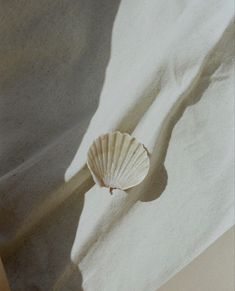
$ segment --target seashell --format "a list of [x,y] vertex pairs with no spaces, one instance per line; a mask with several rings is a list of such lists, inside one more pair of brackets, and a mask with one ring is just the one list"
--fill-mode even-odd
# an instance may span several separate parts
[[111,194],[113,189],[118,189],[125,190],[139,184],[146,176],[148,172],[150,164],[148,153],[145,147],[133,137],[126,133],[114,132],[99,136],[91,146],[88,152],[88,157],[87,164],[90,171],[95,182],[101,186],[109,188]]

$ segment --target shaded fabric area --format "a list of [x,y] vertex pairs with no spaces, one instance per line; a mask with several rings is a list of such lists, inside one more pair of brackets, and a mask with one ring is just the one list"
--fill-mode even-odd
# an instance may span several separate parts
[[[71,204],[68,200],[72,192],[83,183],[83,179],[64,186],[64,175],[77,150],[91,118],[97,107],[105,75],[106,67],[110,57],[112,25],[120,1],[53,1],[0,1],[0,32],[1,38],[0,53],[1,57],[0,68],[1,79],[0,84],[0,201],[0,248],[13,290],[50,290],[70,263],[70,251],[81,211],[84,197],[77,194],[76,203],[72,203],[74,210],[66,208]],[[67,211],[68,217],[55,214],[62,203],[62,212]],[[80,273],[76,270],[78,278],[76,288],[80,288]],[[45,222],[53,217],[53,224]]]

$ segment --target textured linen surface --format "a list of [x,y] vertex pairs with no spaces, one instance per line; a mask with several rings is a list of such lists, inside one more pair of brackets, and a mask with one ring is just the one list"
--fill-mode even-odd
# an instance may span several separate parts
[[[1,0],[1,85],[0,100],[1,104],[0,127],[1,142],[0,163],[0,249],[13,290],[154,291],[191,261],[234,224],[233,169],[233,97],[234,93],[233,56],[233,1],[227,0],[189,1],[165,0],[73,1],[6,2]],[[85,166],[88,147],[99,134],[115,130],[131,133],[149,149],[151,164],[149,175],[139,186],[125,192],[117,189],[111,197],[108,191],[93,184],[88,170]]]

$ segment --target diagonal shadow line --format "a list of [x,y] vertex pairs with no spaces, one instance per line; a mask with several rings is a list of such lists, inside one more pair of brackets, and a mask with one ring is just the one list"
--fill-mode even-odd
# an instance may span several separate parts
[[233,27],[231,22],[223,33],[220,39],[206,57],[196,77],[189,88],[181,95],[168,114],[165,119],[159,135],[157,138],[152,154],[151,168],[146,180],[140,187],[146,191],[142,191],[142,196],[141,201],[145,202],[153,200],[159,197],[165,189],[167,185],[167,171],[164,164],[165,162],[167,153],[173,130],[175,126],[181,118],[187,108],[194,105],[200,101],[204,93],[208,88],[211,83],[211,77],[217,70],[220,66],[222,62],[221,58],[225,58],[224,53],[224,47],[227,39],[231,40],[233,38],[229,35],[233,33]]
[[[67,281],[69,281],[72,275],[77,273],[77,266],[75,264],[71,263],[69,265],[65,266],[65,267],[62,273],[59,278],[58,277],[56,281],[50,290],[51,291],[56,291],[63,290],[63,288]],[[78,291],[82,291],[82,288],[81,290]]]
[[[57,224],[64,229],[63,223],[58,223],[58,217],[63,217],[66,225],[67,218],[71,222],[68,227],[75,230],[83,208],[84,200],[84,195],[94,184],[87,168],[83,168],[81,173],[79,171],[79,176],[75,176],[70,182],[64,185],[50,195],[43,205],[46,207],[37,208],[37,211],[32,212],[32,214],[29,218],[29,223],[23,226],[16,235],[1,251],[3,251],[3,261],[7,260],[11,262],[17,261],[17,251],[21,252],[22,246],[30,244],[30,239],[35,240],[38,234],[39,233],[43,233],[48,226]],[[63,237],[63,232],[58,233],[48,232],[47,241],[50,245],[56,244],[55,240],[62,243],[64,238],[68,247],[68,253],[62,250],[61,254],[56,254],[61,258],[59,259],[64,263],[57,265],[55,272],[53,266],[53,270],[57,275],[56,280],[55,281],[48,291],[65,290],[66,286],[77,286],[78,290],[82,291],[82,276],[79,268],[72,263],[69,255],[74,238],[74,231],[72,231],[65,237]],[[11,268],[12,264],[7,264],[6,268],[7,272]],[[36,285],[30,285],[29,289],[33,288],[39,290]],[[69,212],[73,213],[71,220]],[[62,209],[64,209],[62,215],[61,214]],[[47,272],[51,272],[49,268]]]
[[[95,6],[92,9],[92,18],[93,23],[91,31],[89,33],[89,48],[85,55],[79,63],[75,62],[73,70],[74,76],[67,85],[69,91],[68,95],[81,97],[86,106],[83,111],[87,114],[87,109],[93,108],[93,103],[98,100],[100,91],[102,88],[105,77],[107,64],[110,58],[112,29],[116,14],[118,11],[120,0],[115,0],[111,1],[103,0],[98,3],[92,0],[87,2]],[[66,237],[69,247],[66,246],[66,260],[70,258],[70,250],[73,243],[69,241],[73,235],[80,217],[84,200],[83,194],[87,192],[94,184],[86,167],[71,180],[53,192],[44,200],[32,210],[27,220],[22,228],[18,229],[15,237],[12,235],[6,237],[6,243],[0,251],[4,253],[4,257],[8,263],[9,268],[15,264],[11,264],[11,259],[17,257],[18,248],[20,254],[21,248],[25,250],[24,243],[24,239],[30,240],[34,233],[38,233],[38,228],[44,223],[44,231],[49,220],[49,215],[53,216],[58,207],[64,208],[63,203],[77,196],[81,196],[81,205],[74,207],[76,213],[75,218],[71,226],[72,231],[68,234],[70,238]],[[54,286],[55,289],[70,288],[66,286],[62,286],[65,280],[70,281],[70,276],[74,273],[80,273],[78,268],[68,267],[65,264],[65,269],[60,273],[57,281]],[[23,170],[32,164],[32,160],[28,160],[20,169]],[[65,157],[67,158],[60,173],[64,174],[64,169],[71,155]],[[75,146],[77,151],[78,142],[69,145],[72,147],[71,154]],[[9,178],[14,173],[11,171],[3,178]],[[82,286],[77,285],[76,290],[82,290]],[[73,121],[77,124],[77,118]],[[36,285],[31,288],[38,288]],[[51,272],[55,273],[54,268]],[[76,82],[77,86],[73,86]],[[42,282],[45,280],[42,277]],[[59,256],[63,255],[62,252]]]
[[137,125],[140,121],[143,116],[148,110],[157,98],[161,90],[162,77],[164,76],[166,69],[162,67],[160,67],[157,71],[156,73],[157,77],[140,96],[132,107],[125,115],[115,129],[121,132],[126,132],[130,134],[132,133]]
[[38,208],[33,210],[28,217],[27,221],[20,227],[15,235],[14,233],[14,237],[9,237],[5,244],[1,246],[0,250],[3,259],[13,254],[22,244],[25,238],[31,234],[36,227],[42,223],[47,220],[48,216],[50,215],[68,199],[74,194],[82,196],[94,185],[94,183],[89,173],[88,169],[85,167],[80,170],[78,174],[73,177],[69,182],[64,184],[49,195]]
[[[113,214],[111,209],[109,214],[106,214],[101,218],[101,222],[97,224],[96,229],[89,241],[83,245],[82,250],[74,260],[77,263],[81,262],[88,252],[88,251],[92,249],[102,237],[107,235],[123,218],[137,201],[139,200],[144,202],[151,201],[159,197],[165,190],[167,183],[167,172],[164,164],[166,157],[169,144],[173,130],[175,126],[181,118],[185,111],[188,107],[194,105],[200,101],[204,93],[211,83],[211,77],[221,65],[224,49],[223,49],[226,44],[226,39],[232,40],[231,34],[233,34],[233,22],[230,22],[228,26],[212,49],[207,55],[193,81],[187,89],[183,92],[166,117],[161,131],[156,141],[152,154],[151,168],[148,177],[138,186],[133,189],[127,190],[128,194],[125,199],[122,200],[119,206],[119,211]],[[102,220],[109,216],[109,223],[104,230]],[[136,108],[133,108],[133,113],[138,111],[138,104],[136,104]],[[100,233],[100,229],[102,229],[102,233]],[[113,219],[110,221],[110,216]],[[140,121],[141,116],[139,118]]]

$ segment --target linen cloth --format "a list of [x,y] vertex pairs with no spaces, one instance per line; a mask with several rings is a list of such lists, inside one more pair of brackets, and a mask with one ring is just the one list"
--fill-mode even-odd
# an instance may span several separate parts
[[[37,4],[23,3],[15,4],[3,2],[3,25],[1,31],[4,41],[1,47],[2,62],[1,109],[1,173],[0,236],[1,250],[13,290],[66,290],[131,291],[156,290],[165,282],[191,261],[229,228],[234,224],[233,169],[233,107],[234,81],[232,61],[233,57],[233,2],[229,0],[189,1],[143,1],[124,0],[120,1],[41,1]],[[84,167],[88,148],[94,139],[101,134],[116,130],[131,133],[148,148],[151,155],[151,167],[148,177],[138,186],[125,192],[116,190],[112,196],[106,190],[93,185],[88,169]],[[77,267],[70,264],[70,250],[72,260]]]

